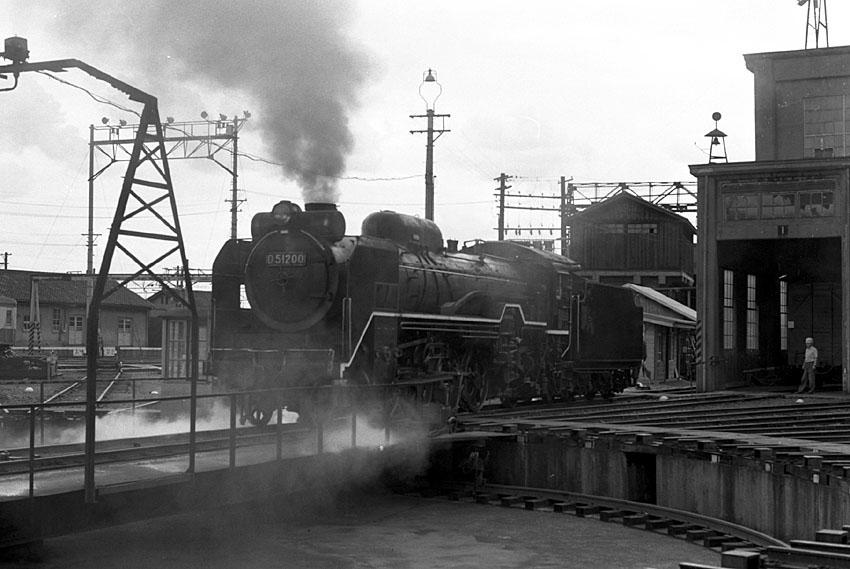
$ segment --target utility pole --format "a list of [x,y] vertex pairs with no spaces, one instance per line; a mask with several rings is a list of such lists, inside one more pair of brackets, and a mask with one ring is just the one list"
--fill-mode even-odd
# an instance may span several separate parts
[[[233,117],[233,137],[232,142],[233,146],[232,155],[232,168],[230,172],[232,176],[232,186],[231,197],[229,201],[231,205],[231,239],[237,239],[237,229],[239,206],[246,199],[239,199],[238,194],[238,132],[241,127],[240,119]],[[245,120],[251,114],[246,112]]]
[[[427,130],[411,130],[410,133],[427,133],[426,150],[426,163],[425,184],[426,188],[425,201],[425,218],[434,221],[434,191],[433,168],[433,149],[434,143],[443,133],[451,131],[444,128],[445,118],[449,118],[450,114],[435,114],[434,106],[442,91],[442,86],[436,81],[436,72],[430,68],[423,76],[423,81],[419,88],[420,95],[426,104],[426,115],[410,115],[410,118],[427,118]],[[444,119],[441,129],[434,129],[434,118]]]
[[3,255],[3,260],[4,270],[8,270],[8,257],[12,254],[8,252],[4,252]]
[[505,191],[513,186],[507,186],[507,181],[511,179],[512,177],[505,174],[506,173],[501,173],[499,177],[494,179],[500,183],[499,189],[499,202],[498,225],[498,235],[497,239],[500,241],[504,241],[505,225]]
[[568,209],[572,201],[572,185],[569,186],[569,196],[567,181],[565,176],[560,176],[560,183],[561,200],[560,211],[561,241],[561,254],[568,257],[569,249],[569,228],[567,222],[567,217],[571,214]]

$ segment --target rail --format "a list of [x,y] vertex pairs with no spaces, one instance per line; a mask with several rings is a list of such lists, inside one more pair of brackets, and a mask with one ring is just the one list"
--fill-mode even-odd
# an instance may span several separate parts
[[629,512],[633,515],[640,513],[642,518],[674,521],[678,524],[707,529],[716,533],[728,535],[761,548],[788,548],[789,544],[762,532],[724,520],[681,510],[646,503],[566,491],[509,485],[492,484],[488,483],[471,490],[472,485],[468,482],[454,481],[441,481],[438,486],[440,490],[449,492],[450,496],[457,496],[459,492],[465,492],[475,498],[476,502],[484,504],[497,501],[504,505],[510,504],[514,496],[517,502],[524,502],[527,509],[537,509],[540,504],[547,505],[555,511],[567,511],[569,504],[579,505],[583,511],[596,514],[605,521],[605,512],[618,512],[621,519]]

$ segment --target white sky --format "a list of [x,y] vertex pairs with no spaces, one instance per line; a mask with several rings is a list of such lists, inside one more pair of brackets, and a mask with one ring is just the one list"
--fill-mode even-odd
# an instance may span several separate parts
[[[753,160],[753,77],[744,64],[742,54],[803,49],[807,9],[790,0],[614,0],[574,1],[435,0],[420,3],[385,0],[352,1],[342,23],[355,48],[368,57],[357,107],[349,115],[354,144],[344,176],[374,181],[341,180],[339,204],[348,221],[348,233],[357,235],[363,217],[379,208],[424,215],[425,135],[408,133],[426,124],[408,117],[426,111],[418,91],[425,69],[434,68],[443,90],[435,111],[452,115],[444,124],[449,130],[435,144],[436,218],[446,239],[496,238],[495,178],[502,172],[516,176],[515,191],[556,194],[560,175],[582,182],[691,181],[687,165],[707,162],[707,132],[714,128],[711,113],[721,111],[730,161]],[[17,90],[0,94],[0,169],[0,252],[9,251],[9,268],[83,272],[86,264],[88,127],[104,116],[136,122],[137,118],[39,74],[23,74]],[[83,12],[91,27],[74,33],[56,31],[58,15],[45,3],[7,0],[0,35],[27,37],[33,62],[76,57],[160,98],[160,115],[196,121],[201,110],[233,116],[248,108],[253,115],[240,137],[239,150],[262,158],[270,155],[258,102],[241,90],[187,80],[166,64],[160,74],[143,41],[121,41],[134,33],[135,17],[122,17],[122,7],[135,14],[148,3],[136,1],[109,2],[109,11],[97,12],[97,2],[68,2]],[[230,232],[229,193],[232,180],[224,170],[206,161],[171,161],[171,168],[191,267],[208,269]],[[251,217],[284,198],[302,202],[297,185],[283,178],[281,168],[241,158],[239,187],[244,190],[239,235],[248,237]],[[126,163],[114,165],[96,181],[96,231],[104,245]],[[829,2],[830,46],[850,44],[850,2]],[[196,1],[197,20],[186,24],[195,33],[211,29],[221,15],[207,3]],[[127,107],[126,97],[73,71],[62,76]],[[508,219],[508,224],[543,225],[551,221],[526,214]],[[136,270],[129,262],[116,258],[113,273]],[[272,4],[258,1],[234,3],[244,11]],[[282,82],[299,82],[298,73],[279,77]],[[185,45],[174,32],[172,50]],[[279,33],[299,33],[296,22]],[[236,37],[254,30],[232,30]],[[219,37],[226,49],[228,35]]]

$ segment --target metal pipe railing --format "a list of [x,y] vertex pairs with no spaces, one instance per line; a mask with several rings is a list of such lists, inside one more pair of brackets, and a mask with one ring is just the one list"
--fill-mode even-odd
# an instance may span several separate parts
[[[194,395],[196,400],[224,399],[229,401],[228,449],[229,453],[229,468],[233,469],[237,466],[238,428],[237,420],[240,398],[250,396],[265,398],[274,396],[277,416],[275,427],[275,460],[282,460],[284,445],[284,414],[287,395],[292,395],[296,398],[303,397],[303,392],[308,389],[315,393],[316,387],[310,388],[283,388]],[[28,413],[28,497],[33,498],[36,493],[35,481],[38,470],[37,439],[42,446],[46,443],[45,422],[49,411],[71,406],[79,408],[81,401],[59,402],[44,398],[44,381],[40,387],[38,403],[8,405],[0,407],[13,415],[18,411]],[[189,401],[192,396],[182,396],[137,398],[136,381],[149,381],[151,378],[128,378],[121,381],[129,381],[132,385],[132,398],[101,401],[99,407],[127,405],[123,408],[113,409],[112,414],[130,411],[135,425],[135,414],[139,408],[164,403]],[[316,453],[321,454],[327,451],[325,413],[315,413]],[[351,391],[350,438],[351,449],[358,445],[358,423],[359,403],[355,393]],[[385,444],[389,444],[391,439],[389,420],[385,416],[384,438]],[[192,464],[198,451],[195,445],[190,445],[187,454]],[[387,385],[377,385],[368,387],[382,392]],[[340,386],[330,386],[322,389],[348,389]],[[37,437],[37,419],[39,428]]]

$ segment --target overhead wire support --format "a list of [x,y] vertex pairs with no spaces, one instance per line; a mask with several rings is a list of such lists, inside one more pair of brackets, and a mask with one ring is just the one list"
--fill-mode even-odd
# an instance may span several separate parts
[[[106,290],[109,273],[116,250],[120,250],[142,268],[135,274],[147,273],[161,284],[167,293],[190,310],[191,391],[189,443],[189,472],[194,474],[197,406],[198,350],[198,312],[194,297],[167,156],[157,99],[151,95],[76,59],[27,63],[26,39],[15,38],[10,56],[9,39],[3,57],[12,61],[11,65],[0,66],[0,76],[9,73],[17,78],[20,73],[49,71],[56,72],[78,69],[128,95],[130,100],[143,105],[128,162],[109,235],[87,313],[86,345],[87,367],[84,490],[86,503],[95,503],[97,499],[95,480],[95,441],[99,343],[98,339],[100,310],[103,300],[118,290],[120,284]],[[152,265],[176,254],[179,258],[185,280],[185,289],[178,291],[169,286],[151,270]],[[142,260],[158,247],[149,241],[174,243],[152,263]],[[160,234],[149,229],[151,222],[165,226]],[[126,224],[139,223],[144,230],[127,229]],[[141,205],[128,213],[131,198]],[[143,219],[142,214],[152,214]]]
[[[228,173],[232,179],[231,196],[225,201],[230,204],[231,222],[230,239],[237,239],[239,206],[246,200],[239,197],[238,178],[238,141],[239,133],[251,115],[248,111],[243,111],[243,117],[235,116],[231,118],[222,115],[216,120],[207,120],[205,112],[201,115],[205,120],[176,122],[169,116],[163,124],[165,152],[169,159],[206,159],[211,160]],[[91,152],[98,151],[109,160],[108,164],[94,173],[92,160],[90,167],[90,183],[114,163],[129,160],[139,125],[122,122],[117,125],[109,124],[109,118],[103,117],[101,126],[91,126]],[[230,155],[226,161],[218,159],[221,154]]]
[[[560,180],[560,193],[536,194],[527,192],[507,193],[507,180],[524,180],[521,176],[506,176],[502,174],[496,181],[506,178],[498,189],[499,211],[498,239],[503,240],[506,233],[512,231],[521,237],[523,233],[528,233],[560,230],[560,245],[562,254],[568,254],[570,242],[570,217],[595,204],[608,199],[622,192],[628,192],[652,204],[676,213],[695,213],[697,208],[696,182],[575,182],[562,176]],[[549,215],[557,213],[560,219],[560,228],[554,227],[553,223],[543,224],[539,227],[525,226],[509,226],[504,222],[506,210],[516,210],[532,212],[543,212]],[[547,205],[554,200],[559,200],[559,206]],[[526,200],[526,203],[516,203],[516,200]],[[514,199],[513,204],[507,202]]]

